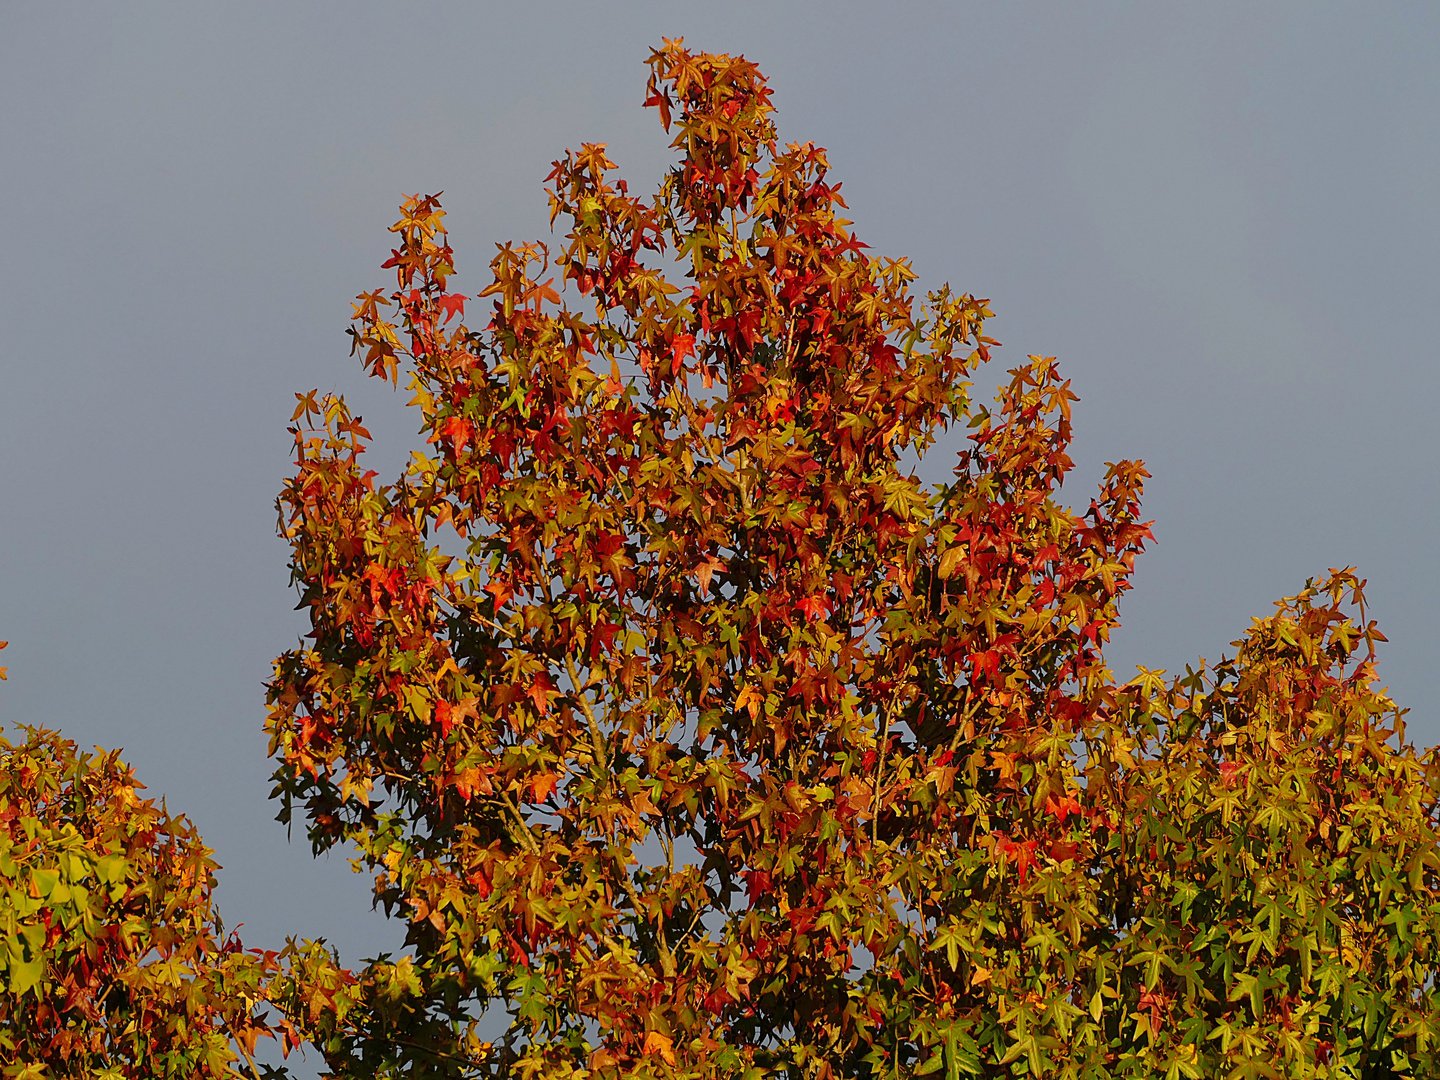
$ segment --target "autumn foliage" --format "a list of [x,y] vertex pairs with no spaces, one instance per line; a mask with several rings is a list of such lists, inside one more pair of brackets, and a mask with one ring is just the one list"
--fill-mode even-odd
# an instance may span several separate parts
[[72,743],[49,731],[28,730],[22,743],[0,738],[0,1005],[0,1065],[6,1078],[81,1077],[227,1077],[270,1029],[253,1010],[265,993],[266,965],[225,933],[212,904],[215,864],[190,823],[137,796],[134,776],[115,753],[81,754]]
[[909,263],[874,255],[855,236],[821,148],[777,142],[769,87],[753,63],[667,43],[651,55],[647,95],[679,158],[652,196],[634,196],[601,145],[566,153],[547,178],[555,242],[501,245],[479,296],[461,295],[437,197],[408,198],[394,227],[393,286],[357,298],[353,347],[370,374],[409,387],[424,443],[393,483],[365,467],[369,433],[340,397],[300,394],[293,425],[297,465],[278,502],[310,634],[275,662],[268,725],[282,820],[303,825],[316,851],[351,850],[374,880],[375,902],[408,925],[405,953],[351,970],[314,942],[259,957],[286,1042],[310,1041],[335,1076],[708,1077],[1423,1077],[1437,1074],[1437,761],[1405,742],[1402,713],[1376,686],[1374,629],[1355,573],[1336,570],[1252,625],[1233,657],[1171,679],[1155,671],[1118,683],[1102,656],[1149,528],[1139,512],[1143,467],[1115,462],[1079,510],[1061,502],[1075,396],[1053,359],[1034,357],[1010,371],[991,403],[971,392],[993,349],[986,301],[943,288],[916,297]]

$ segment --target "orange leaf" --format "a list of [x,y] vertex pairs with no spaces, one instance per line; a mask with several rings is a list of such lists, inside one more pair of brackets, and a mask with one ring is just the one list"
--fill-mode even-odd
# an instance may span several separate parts
[[1073,795],[1068,795],[1059,800],[1052,796],[1046,799],[1046,810],[1058,819],[1062,826],[1070,813],[1074,813],[1078,815],[1081,811],[1080,805]]
[[708,594],[713,576],[716,571],[722,571],[726,569],[725,564],[712,555],[707,561],[696,566],[693,572],[703,592]]
[[454,726],[468,717],[477,717],[477,699],[472,697],[453,704],[443,699],[437,701],[434,714],[436,721],[441,725],[442,737],[447,737]]
[[676,1061],[674,1052],[672,1039],[656,1031],[652,1031],[647,1034],[643,1048],[643,1052],[646,1056],[657,1054],[669,1065],[674,1066]]
[[551,773],[544,773],[532,778],[530,783],[533,801],[542,803],[557,787],[559,778],[557,774]]
[[756,686],[747,686],[741,690],[736,699],[736,708],[746,708],[749,712],[753,721],[757,718],[764,699],[763,693]]
[[470,426],[461,416],[450,416],[440,426],[439,433],[453,444],[457,457],[462,451],[470,436]]

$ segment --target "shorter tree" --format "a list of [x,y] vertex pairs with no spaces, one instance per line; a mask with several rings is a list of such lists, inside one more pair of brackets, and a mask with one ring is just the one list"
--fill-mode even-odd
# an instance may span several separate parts
[[1090,1008],[1125,1075],[1382,1078],[1440,1076],[1440,1001],[1435,993],[1440,954],[1440,765],[1433,750],[1423,754],[1405,740],[1404,712],[1376,685],[1375,643],[1384,639],[1366,615],[1362,583],[1351,570],[1337,570],[1255,621],[1233,657],[1167,682],[1148,671],[1122,690],[1115,725],[1096,749],[1087,792],[1092,823],[1106,840],[1095,867],[1103,881],[1115,950],[1095,967]]
[[233,1077],[242,1058],[249,1076],[260,1079],[252,1057],[257,1038],[272,1032],[254,1008],[264,995],[265,957],[244,953],[235,934],[227,935],[212,903],[216,864],[191,823],[136,795],[141,785],[116,752],[78,753],[75,743],[47,730],[24,728],[25,738],[15,744],[0,735],[0,1072],[7,1078],[80,1077],[132,1078]]

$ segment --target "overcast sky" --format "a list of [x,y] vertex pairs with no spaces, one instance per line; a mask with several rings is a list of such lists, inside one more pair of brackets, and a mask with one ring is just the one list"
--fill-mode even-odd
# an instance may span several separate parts
[[664,36],[754,59],[771,78],[782,138],[825,145],[860,235],[879,254],[911,257],[923,278],[991,298],[1003,350],[981,383],[1034,353],[1059,356],[1076,389],[1077,469],[1065,492],[1083,508],[1106,459],[1145,459],[1157,544],[1143,557],[1111,657],[1119,675],[1219,655],[1254,617],[1331,566],[1359,565],[1387,635],[1380,668],[1422,743],[1440,742],[1440,573],[1437,567],[1437,319],[1440,276],[1440,6],[1416,4],[513,4],[30,4],[0,3],[0,635],[10,640],[0,720],[55,725],[82,743],[123,747],[152,792],[195,819],[223,864],[221,907],[256,946],[293,934],[330,936],[351,960],[394,944],[400,935],[368,911],[369,888],[339,857],[319,865],[273,821],[261,724],[268,662],[300,633],[272,502],[287,471],[293,391],[338,388],[357,401],[389,467],[403,459],[416,426],[399,396],[363,379],[345,347],[351,297],[392,280],[380,267],[401,193],[444,191],[464,291],[479,291],[494,241],[548,236],[541,179],[565,148],[606,141],[634,191],[650,188],[670,158],[654,112],[641,109],[647,51]]

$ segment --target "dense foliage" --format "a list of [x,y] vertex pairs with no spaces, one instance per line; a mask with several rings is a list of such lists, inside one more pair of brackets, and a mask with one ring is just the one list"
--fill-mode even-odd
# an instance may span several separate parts
[[[1146,673],[1121,695],[1124,710],[1106,748],[1108,846],[1096,865],[1105,875],[1112,955],[1134,972],[1116,980],[1116,1003],[1094,1002],[1095,1012],[1139,1061],[1191,1076],[1433,1076],[1440,1072],[1435,984],[1440,948],[1436,833],[1440,772],[1433,752],[1420,758],[1404,741],[1403,713],[1375,686],[1374,644],[1381,636],[1364,618],[1363,582],[1344,570],[1279,605],[1276,615],[1255,621],[1232,660],[1188,674],[1167,687]],[[1102,790],[1094,771],[1090,791]]]
[[1119,684],[1102,657],[1148,529],[1139,512],[1143,467],[1112,463],[1080,512],[1061,503],[1074,395],[1052,359],[1030,357],[985,405],[970,390],[991,352],[987,302],[943,288],[917,299],[908,263],[872,255],[851,231],[822,149],[777,141],[767,83],[752,63],[666,44],[651,55],[648,95],[679,156],[653,197],[632,196],[601,145],[566,154],[547,178],[557,244],[502,245],[479,298],[450,291],[456,267],[436,197],[407,198],[393,230],[395,286],[358,297],[353,345],[372,375],[408,384],[426,443],[392,484],[364,466],[369,434],[340,397],[301,394],[295,416],[296,471],[278,501],[310,635],[275,662],[268,723],[282,820],[302,822],[316,851],[350,850],[375,881],[375,902],[407,923],[406,950],[351,971],[318,942],[250,956],[222,940],[209,903],[211,862],[192,831],[133,798],[129,771],[41,732],[5,753],[0,863],[7,889],[6,1075],[69,1075],[119,1062],[120,1075],[219,1075],[267,1029],[256,1005],[278,1006],[285,1045],[312,1042],[335,1076],[706,1077],[1424,1077],[1436,1075],[1440,762],[1406,743],[1402,713],[1376,684],[1376,631],[1354,572],[1337,569],[1253,624],[1230,658],[1171,679],[1155,670]]
[[226,1077],[269,1028],[255,1016],[254,1006],[264,995],[265,964],[226,936],[211,903],[215,865],[191,824],[136,796],[136,778],[115,753],[80,754],[73,743],[47,731],[28,730],[22,743],[0,738],[0,1026],[0,1073],[9,1078],[76,1077]]

